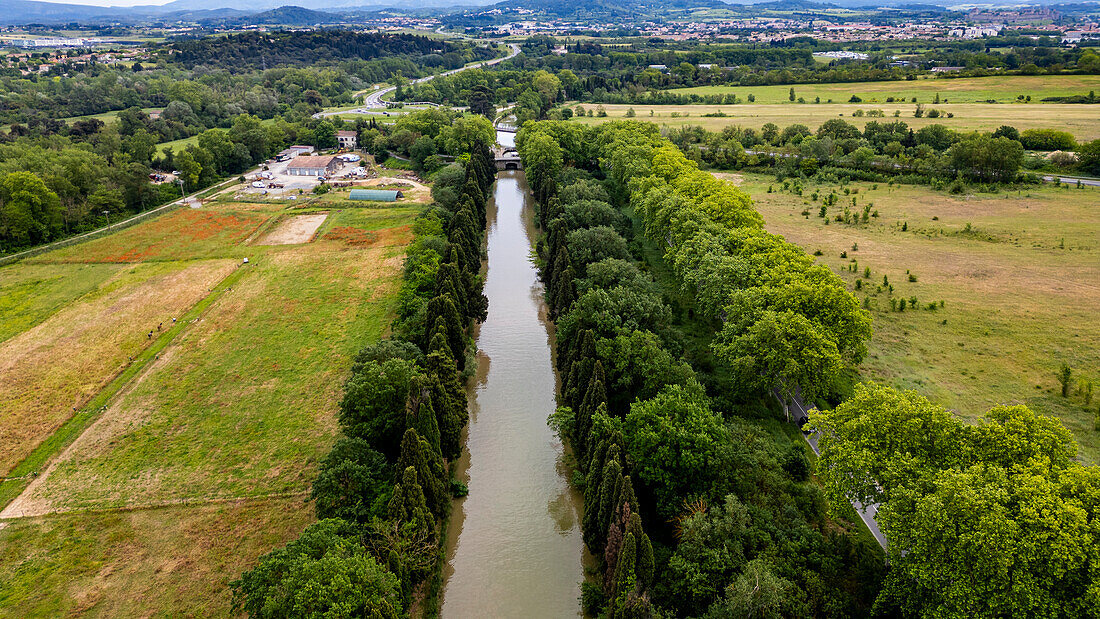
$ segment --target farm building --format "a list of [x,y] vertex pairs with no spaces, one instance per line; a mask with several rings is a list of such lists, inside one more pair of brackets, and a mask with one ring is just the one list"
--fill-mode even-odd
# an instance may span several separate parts
[[340,130],[336,133],[340,148],[350,150],[357,148],[357,131]]
[[280,161],[288,160],[299,155],[312,154],[315,150],[313,146],[303,145],[295,145],[283,150],[278,154],[277,159]]
[[341,161],[332,156],[313,156],[299,155],[290,162],[287,167],[287,173],[291,175],[300,176],[325,176],[335,171],[339,166]]
[[370,201],[393,202],[404,196],[401,191],[393,190],[363,189],[352,189],[348,198],[352,200],[365,200]]

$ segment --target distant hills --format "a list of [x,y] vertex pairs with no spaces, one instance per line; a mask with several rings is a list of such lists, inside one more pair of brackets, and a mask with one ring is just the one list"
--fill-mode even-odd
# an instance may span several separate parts
[[[884,7],[913,11],[932,12],[945,10],[943,6],[915,3],[911,0],[768,0],[763,2],[708,0],[506,0],[490,5],[491,0],[313,0],[308,7],[284,6],[288,0],[174,0],[163,5],[147,5],[131,7],[104,7],[33,0],[0,0],[0,25],[84,23],[88,24],[162,22],[183,21],[221,25],[252,24],[300,26],[341,23],[364,13],[384,10],[409,14],[450,14],[448,22],[458,25],[486,25],[508,17],[474,16],[488,8],[514,14],[519,10],[531,11],[544,16],[579,20],[666,15],[692,9],[725,7],[740,13],[757,13],[769,11],[811,12],[839,8]],[[1024,0],[1023,4],[1038,4],[1065,7],[1095,6],[1096,2],[1069,4],[1055,0]],[[942,5],[957,6],[967,0],[945,0]]]

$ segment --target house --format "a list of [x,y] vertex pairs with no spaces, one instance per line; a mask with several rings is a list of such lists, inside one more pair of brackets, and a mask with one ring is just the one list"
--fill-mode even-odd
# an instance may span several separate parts
[[661,72],[667,72],[668,70],[667,66],[663,64],[652,64],[647,66],[650,69],[654,69]]
[[357,131],[349,131],[341,130],[337,132],[337,138],[341,149],[352,150],[357,148]]
[[394,202],[399,198],[403,197],[402,191],[392,190],[366,189],[354,189],[350,191],[349,198],[352,200],[361,200],[387,202]]
[[963,71],[966,67],[956,66],[945,66],[943,67],[934,67],[930,69],[931,72],[936,73],[956,72]]
[[298,176],[325,176],[330,174],[338,168],[341,162],[333,156],[321,156],[299,155],[288,164],[287,171],[288,174]]

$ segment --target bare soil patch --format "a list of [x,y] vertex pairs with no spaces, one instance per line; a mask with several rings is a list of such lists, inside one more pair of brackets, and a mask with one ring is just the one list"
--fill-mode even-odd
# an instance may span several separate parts
[[309,242],[328,216],[328,212],[294,216],[282,222],[260,240],[258,245],[277,245],[300,244]]

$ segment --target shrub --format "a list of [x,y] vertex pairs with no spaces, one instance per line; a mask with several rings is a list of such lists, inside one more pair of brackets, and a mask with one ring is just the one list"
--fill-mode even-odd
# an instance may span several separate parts
[[1076,141],[1070,133],[1053,129],[1029,129],[1020,134],[1020,141],[1026,149],[1046,151],[1067,150],[1075,150],[1077,146]]

